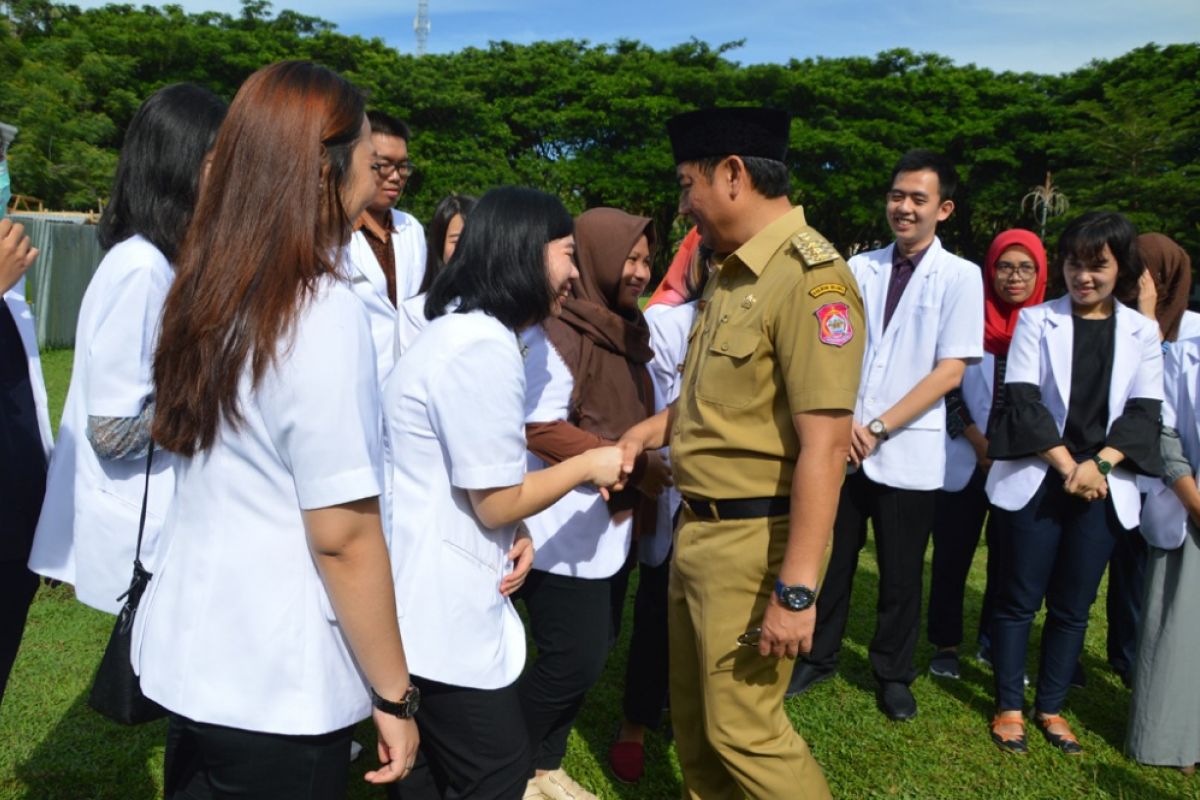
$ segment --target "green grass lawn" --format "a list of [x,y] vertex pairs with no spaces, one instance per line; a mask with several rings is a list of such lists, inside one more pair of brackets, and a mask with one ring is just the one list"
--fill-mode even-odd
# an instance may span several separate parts
[[[890,723],[875,709],[873,680],[867,658],[878,577],[870,544],[862,557],[839,677],[813,689],[807,696],[788,702],[788,712],[823,765],[835,797],[955,800],[962,798],[1120,798],[1127,800],[1200,799],[1200,783],[1173,770],[1141,767],[1121,755],[1129,693],[1105,667],[1103,602],[1095,606],[1083,661],[1090,675],[1086,690],[1072,690],[1067,711],[1086,750],[1083,758],[1067,759],[1032,734],[1028,757],[1004,755],[990,743],[986,727],[992,708],[990,671],[965,658],[963,680],[946,682],[923,673],[913,686],[921,711],[910,724]],[[0,714],[0,797],[57,800],[138,800],[160,796],[164,722],[128,729],[109,723],[86,708],[86,692],[111,626],[111,618],[75,602],[69,586],[42,590],[31,611],[25,638]],[[590,695],[571,738],[566,769],[601,797],[664,800],[678,797],[679,778],[672,747],[660,736],[648,740],[648,773],[638,787],[616,784],[603,764],[619,715],[629,621],[627,613],[625,632],[598,687]],[[60,415],[70,368],[70,351],[46,353],[44,363],[55,421]],[[985,550],[979,549],[966,596],[968,636],[972,636],[983,588]],[[371,760],[373,736],[368,726],[360,726],[358,738],[369,746],[353,771],[351,798],[382,797],[359,779]],[[925,643],[917,656],[923,669],[932,650]]]

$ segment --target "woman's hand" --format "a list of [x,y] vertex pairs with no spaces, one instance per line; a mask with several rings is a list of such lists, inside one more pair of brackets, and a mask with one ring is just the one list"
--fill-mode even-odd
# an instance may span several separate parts
[[638,490],[648,497],[657,497],[667,488],[673,486],[672,471],[670,465],[658,450],[646,451],[647,461],[638,486]]
[[1108,491],[1107,478],[1099,470],[1095,462],[1089,459],[1076,465],[1072,471],[1067,475],[1064,485],[1064,489],[1067,493],[1089,501],[1106,498]]
[[986,472],[992,464],[992,460],[987,456],[988,440],[979,430],[975,425],[971,425],[965,430],[964,435],[972,447],[979,467]]
[[535,552],[530,534],[523,521],[517,525],[516,535],[512,549],[507,553],[507,559],[514,563],[513,570],[502,578],[500,585],[500,593],[506,597],[510,596],[522,586],[532,568]]
[[38,254],[38,250],[32,247],[29,238],[24,232],[24,226],[5,218],[0,220],[0,294],[6,292],[19,282],[33,264]]
[[1156,320],[1156,309],[1158,298],[1156,285],[1149,269],[1142,271],[1138,281],[1138,309],[1141,314],[1152,320]]
[[416,757],[419,743],[419,734],[415,721],[411,718],[403,719],[376,709],[373,712],[373,721],[377,729],[378,755],[382,765],[380,769],[368,772],[363,776],[366,781],[375,784],[384,784],[402,780],[410,774]]
[[624,481],[629,477],[624,468],[625,452],[620,446],[607,446],[593,449],[587,452],[588,460],[588,480],[601,490],[601,493],[607,500],[610,492],[619,491],[624,488]]

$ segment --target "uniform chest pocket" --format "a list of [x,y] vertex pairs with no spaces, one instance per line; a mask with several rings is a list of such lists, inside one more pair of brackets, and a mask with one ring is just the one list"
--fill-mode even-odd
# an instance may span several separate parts
[[708,347],[697,381],[696,393],[699,399],[717,405],[741,409],[750,403],[758,387],[756,377],[758,360],[754,358],[762,337],[761,331],[726,326],[716,331]]

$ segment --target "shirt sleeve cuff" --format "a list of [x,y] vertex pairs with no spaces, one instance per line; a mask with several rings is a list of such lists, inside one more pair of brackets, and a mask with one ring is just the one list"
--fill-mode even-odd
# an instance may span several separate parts
[[520,460],[503,464],[474,466],[467,468],[453,468],[450,480],[455,487],[467,490],[480,490],[513,486],[523,483],[527,463],[523,455]]
[[828,388],[813,389],[810,385],[807,389],[788,390],[789,408],[792,414],[810,411],[821,410],[839,410],[854,411],[857,399],[857,391]]
[[366,498],[378,496],[380,492],[379,480],[374,468],[365,467],[331,475],[323,475],[296,482],[297,495],[301,509],[306,511],[334,506]]

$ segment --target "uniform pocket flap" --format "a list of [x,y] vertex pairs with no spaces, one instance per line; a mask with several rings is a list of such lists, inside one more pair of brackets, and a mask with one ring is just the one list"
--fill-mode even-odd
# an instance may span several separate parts
[[746,329],[734,328],[728,328],[717,332],[709,349],[709,353],[723,355],[736,359],[746,358],[754,353],[762,337],[761,332]]

